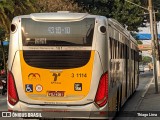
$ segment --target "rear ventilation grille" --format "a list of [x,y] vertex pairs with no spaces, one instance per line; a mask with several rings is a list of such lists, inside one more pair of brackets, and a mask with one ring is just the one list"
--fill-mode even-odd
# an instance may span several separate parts
[[90,58],[91,52],[92,51],[38,51],[27,50],[23,51],[23,56],[26,63],[31,66],[34,67],[49,69],[65,69],[81,67],[87,64]]

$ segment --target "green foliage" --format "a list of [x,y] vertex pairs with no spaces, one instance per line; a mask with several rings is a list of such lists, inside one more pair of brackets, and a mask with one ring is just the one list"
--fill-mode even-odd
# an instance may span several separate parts
[[1,41],[5,39],[5,33],[6,33],[5,29],[4,29],[0,27],[0,41]]
[[[144,10],[136,6],[131,4],[132,3],[125,2],[124,4],[119,2],[119,0],[115,0],[115,3],[112,10],[112,16],[122,24],[129,30],[132,31],[138,31],[138,27],[141,26],[142,26],[143,20],[144,20],[143,17],[139,16],[144,13]],[[138,0],[134,0],[133,2],[139,5],[141,5],[140,1]]]
[[0,27],[3,27],[9,35],[9,25],[11,21],[9,18],[9,14],[10,15],[13,13],[14,9],[13,1],[11,0],[4,0],[0,1]]
[[13,18],[14,17],[18,15],[27,14],[31,13],[36,11],[33,4],[36,1],[34,0],[3,0],[1,1],[0,2],[0,27],[3,27],[4,28],[6,32],[6,36],[9,36],[10,29],[10,25]]
[[[144,13],[144,10],[138,7],[127,2],[124,1],[126,0],[74,0],[80,5],[78,6],[83,6],[83,9],[90,13],[95,14],[97,14],[105,16],[109,18],[111,17],[116,19],[117,20],[125,27],[129,30],[132,31],[138,31],[138,27],[143,25],[144,19],[142,16],[139,16]],[[129,0],[139,5],[141,5],[141,2],[138,0]]]
[[[4,28],[7,34],[9,34],[10,29],[9,31],[11,21],[13,17],[24,14],[29,14],[35,12],[52,12],[66,10],[70,11],[83,12],[88,12],[92,14],[96,14],[105,16],[109,18],[111,17],[114,18],[120,22],[125,27],[129,30],[134,31],[139,31],[136,29],[140,26],[144,26],[144,19],[148,19],[143,14],[144,14],[144,10],[143,9],[129,3],[124,0],[1,0],[0,3],[0,27]],[[147,0],[128,0],[146,8],[147,8],[148,4]],[[154,0],[153,2],[156,9],[160,11],[160,0]],[[159,14],[160,14],[159,12],[157,19],[158,20],[160,20]]]
[[155,11],[158,11],[158,13],[156,13],[156,20],[159,21],[160,21],[160,0],[153,0],[153,3]]
[[139,44],[143,44],[143,42],[139,40],[137,40],[138,45]]
[[[153,9],[157,12],[158,10],[159,12],[157,13],[156,14],[156,20],[159,21],[160,21],[160,5],[160,0],[152,0],[153,5]],[[148,8],[148,0],[141,0],[142,5],[146,8]],[[149,16],[148,11],[145,11],[147,14],[144,16],[147,21],[149,22],[150,20],[149,21]]]
[[80,6],[79,8],[77,3],[73,3],[75,2],[72,0],[36,0],[35,7],[37,8],[38,12],[50,12],[65,11],[69,11],[78,12],[82,11]]
[[146,64],[152,62],[152,58],[148,56],[142,56],[142,60],[144,64]]
[[75,2],[77,2],[79,6],[82,6],[84,12],[85,11],[86,11],[93,14],[97,14],[102,15],[107,17],[111,17],[113,15],[111,15],[113,4],[114,6],[114,1],[116,0],[75,0]]
[[3,41],[5,37],[6,31],[2,28],[0,26],[0,39],[1,47],[2,55],[1,59],[3,56],[3,64],[0,65],[0,69],[4,69],[4,67],[6,71],[6,66],[4,66],[6,62],[5,57],[5,53],[3,43]]

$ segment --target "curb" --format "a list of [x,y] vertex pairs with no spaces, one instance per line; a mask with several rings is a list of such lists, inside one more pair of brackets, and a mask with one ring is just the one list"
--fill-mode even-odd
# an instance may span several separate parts
[[143,99],[148,90],[154,79],[152,77],[152,80],[145,86],[145,90],[141,96]]
[[145,87],[145,90],[142,94],[140,99],[135,109],[137,110],[142,102],[146,94],[149,89],[149,88],[152,83],[154,79],[152,77],[151,80]]

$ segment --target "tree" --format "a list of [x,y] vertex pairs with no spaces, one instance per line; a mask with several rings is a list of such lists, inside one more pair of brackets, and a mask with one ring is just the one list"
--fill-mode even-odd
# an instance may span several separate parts
[[31,13],[36,11],[33,5],[35,1],[36,0],[0,0],[0,40],[2,53],[4,68],[6,72],[6,60],[5,49],[3,45],[3,41],[6,37],[7,36],[8,38],[10,30],[10,25],[13,18],[14,17],[18,15],[27,14]]
[[[112,11],[112,17],[119,21],[121,24],[129,30],[132,31],[137,31],[138,33],[138,27],[143,25],[144,21],[144,18],[139,15],[142,15],[144,12],[144,10],[130,3],[126,2],[124,4],[120,2],[118,1],[120,0],[115,0],[115,1]],[[135,3],[139,5],[141,5],[141,2],[138,0],[134,0],[134,4]]]
[[137,39],[137,43],[142,45],[144,43],[142,41],[138,40]]
[[9,26],[11,21],[8,16],[12,14],[14,10],[13,1],[11,0],[4,0],[0,1],[0,27],[2,27],[7,31],[5,32],[9,34]]
[[12,18],[18,15],[29,14],[36,11],[36,8],[35,10],[34,5],[36,1],[34,0],[13,0],[14,6],[14,11],[12,15]]
[[[153,4],[153,9],[156,11],[160,11],[160,0],[152,0]],[[148,0],[141,0],[143,6],[147,8],[148,8]],[[156,14],[157,19],[156,17],[157,21],[160,21],[160,12],[159,12],[157,13]],[[149,15],[150,14],[146,15],[146,20],[149,21]]]
[[[132,31],[138,31],[138,27],[143,25],[144,19],[144,18],[140,16],[140,15],[144,13],[144,10],[138,7],[127,2],[124,1],[126,0],[75,0],[75,2],[77,2],[79,6],[83,6],[83,9],[90,13],[95,14],[97,14],[105,16],[109,18],[114,18],[118,21],[125,27],[129,30]],[[141,2],[138,0],[134,0],[135,3],[141,5]]]
[[142,60],[144,64],[146,64],[152,62],[152,58],[148,56],[142,56]]
[[3,27],[4,28],[6,32],[5,36],[9,36],[10,26],[11,22],[13,18],[14,17],[18,15],[27,14],[31,13],[36,11],[33,5],[35,1],[36,0],[1,0],[0,3],[0,27]]
[[5,52],[3,44],[3,41],[5,37],[5,33],[6,33],[4,29],[2,28],[0,28],[0,40],[2,53],[3,61],[3,65],[5,66],[3,66],[5,71],[5,75],[7,72],[6,65]]
[[156,12],[156,20],[159,21],[160,21],[160,5],[160,0],[153,0],[154,9],[155,11],[159,11],[157,14]]
[[102,15],[107,17],[111,17],[112,15],[111,13],[115,0],[73,0],[77,3],[78,3],[79,6],[82,6],[84,12],[85,11],[86,11],[92,14],[97,14]]
[[78,4],[76,3],[72,0],[37,0],[36,4],[35,5],[35,6],[38,10],[40,12],[50,12],[65,11],[73,11],[78,12],[82,11],[81,7],[78,7]]

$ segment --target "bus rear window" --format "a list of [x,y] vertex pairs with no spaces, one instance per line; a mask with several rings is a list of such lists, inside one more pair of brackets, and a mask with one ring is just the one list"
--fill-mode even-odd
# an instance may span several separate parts
[[92,45],[93,37],[94,30],[95,20],[94,18],[86,18],[80,21],[68,22],[43,22],[35,21],[29,18],[22,18],[22,38],[23,46],[90,46]]

